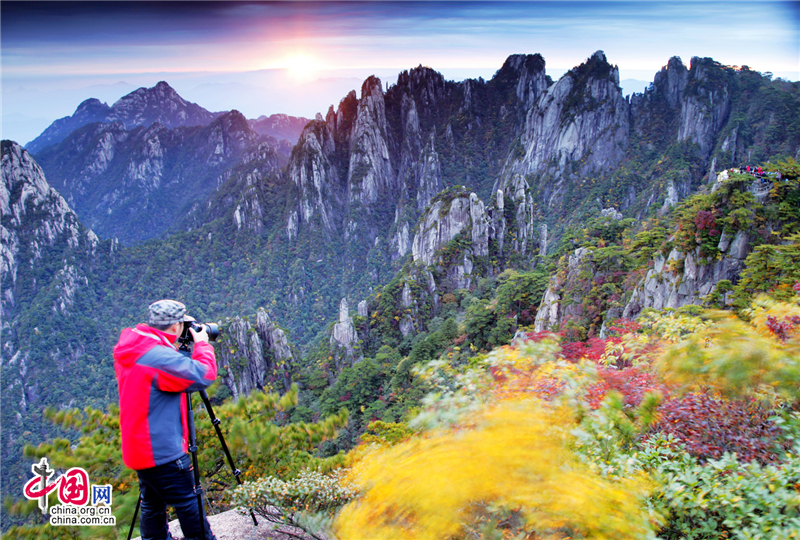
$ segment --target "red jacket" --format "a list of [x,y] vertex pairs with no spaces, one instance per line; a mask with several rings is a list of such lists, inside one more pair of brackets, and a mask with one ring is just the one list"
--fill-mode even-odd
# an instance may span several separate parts
[[119,388],[120,420],[123,460],[125,465],[134,470],[146,469],[172,461],[184,455],[188,449],[188,431],[185,392],[201,390],[211,385],[216,378],[217,370],[213,346],[205,342],[196,342],[191,359],[177,350],[173,344],[177,336],[167,334],[141,323],[134,329],[124,329],[114,350],[115,370]]

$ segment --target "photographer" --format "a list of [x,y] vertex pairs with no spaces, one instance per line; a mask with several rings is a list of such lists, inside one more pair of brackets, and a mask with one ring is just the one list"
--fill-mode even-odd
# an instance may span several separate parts
[[186,393],[207,388],[216,380],[217,370],[214,350],[204,329],[199,331],[189,328],[195,344],[191,358],[178,351],[173,343],[184,332],[185,322],[195,320],[187,315],[185,305],[173,300],[159,300],[148,307],[148,323],[124,329],[114,350],[114,365],[119,388],[120,421],[123,459],[126,466],[137,471],[141,497],[141,540],[162,540],[172,538],[168,530],[166,508],[167,504],[175,508],[183,533],[187,540],[201,538],[201,519],[205,520],[206,540],[215,540],[204,514],[201,518],[195,493],[192,463],[188,453],[188,434]]

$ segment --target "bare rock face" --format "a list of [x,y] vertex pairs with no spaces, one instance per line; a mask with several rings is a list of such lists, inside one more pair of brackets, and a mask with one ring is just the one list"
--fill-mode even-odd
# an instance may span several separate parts
[[3,440],[9,449],[28,427],[31,413],[41,418],[39,410],[51,395],[48,389],[54,376],[72,376],[84,365],[85,345],[82,339],[69,335],[59,341],[57,346],[45,348],[35,346],[37,337],[62,331],[57,322],[76,316],[77,299],[91,297],[87,267],[95,264],[100,256],[100,243],[94,233],[83,226],[66,201],[49,184],[41,168],[27,151],[12,141],[2,141],[0,167],[0,294],[0,354],[3,358],[2,390],[7,404],[15,413],[13,421],[3,425]]
[[[586,248],[579,248],[569,257],[566,272],[557,274],[551,278],[550,282],[541,302],[534,324],[535,332],[557,329],[563,321],[569,318],[580,318],[581,299],[576,297],[568,298],[563,298],[563,291],[570,290],[577,294],[575,285],[580,279],[579,274],[586,270],[586,264],[589,259],[590,251]],[[566,300],[570,301],[564,306]]]
[[406,204],[412,204],[415,197],[417,210],[423,210],[430,202],[443,188],[440,163],[435,143],[435,129],[428,134],[427,141],[423,135],[416,103],[408,93],[404,93],[401,100],[400,115],[402,123],[402,140],[397,171],[398,184],[401,190],[401,201]]
[[284,331],[275,324],[264,309],[260,308],[256,314],[256,319],[254,323],[248,319],[239,317],[228,320],[223,326],[221,346],[216,347],[219,363],[227,372],[223,380],[235,398],[248,394],[255,390],[285,391],[291,387],[290,370],[295,361],[295,357]]
[[[265,200],[260,195],[260,188],[269,174],[277,169],[279,165],[271,147],[267,145],[261,145],[252,156],[248,156],[243,159],[244,163],[258,161],[260,165],[254,165],[247,173],[242,175],[239,181],[241,184],[235,191],[239,197],[235,207],[233,218],[237,229],[248,229],[260,234],[264,228],[265,206],[271,201]],[[228,204],[234,204],[234,200],[230,200]]]
[[[142,139],[142,145],[134,151],[128,164],[123,179],[124,187],[140,189],[144,193],[152,192],[161,186],[164,173],[164,166],[165,150],[160,139],[166,135],[166,128],[159,124],[155,124],[144,132]],[[219,132],[213,133],[214,153],[209,156],[208,161],[217,160],[224,151],[219,136]],[[111,202],[117,198],[118,191],[110,197]],[[95,165],[90,162],[89,167]]]
[[340,303],[339,318],[338,322],[334,325],[330,341],[334,362],[337,372],[344,368],[353,364],[356,360],[355,346],[358,341],[358,336],[352,318],[349,314],[349,306],[346,298],[342,298]]
[[432,132],[415,165],[416,191],[417,209],[422,210],[429,205],[431,201],[444,187],[441,176],[441,167],[438,154],[435,147],[435,137],[433,132]]
[[507,70],[517,79],[515,91],[519,104],[519,108],[524,111],[529,110],[538,100],[541,95],[550,85],[545,72],[545,60],[539,55],[517,55],[509,56],[500,71]]
[[88,125],[72,133],[58,144],[42,150],[37,156],[37,160],[46,172],[51,185],[62,193],[84,223],[105,238],[117,238],[124,243],[132,243],[156,237],[189,221],[192,214],[229,179],[232,165],[246,163],[249,155],[268,141],[250,129],[245,118],[236,110],[215,118],[209,125],[183,128],[170,128],[160,123],[128,130],[122,122]]
[[[693,57],[688,71],[679,57],[673,57],[655,76],[653,84],[642,94],[634,94],[631,98],[631,116],[634,125],[633,130],[638,136],[648,131],[651,125],[662,123],[669,125],[677,124],[676,141],[689,141],[698,145],[701,157],[707,158],[715,146],[719,133],[728,121],[732,105],[728,77],[723,68],[711,59]],[[723,143],[724,152],[730,147],[735,154],[738,128],[735,128]]]
[[[484,268],[490,258],[498,260],[503,258],[509,246],[517,253],[528,256],[532,260],[540,251],[542,228],[535,224],[532,216],[533,206],[524,180],[517,176],[520,183],[509,186],[513,194],[509,197],[501,190],[497,190],[493,202],[488,206],[475,194],[463,188],[455,188],[439,195],[421,217],[412,245],[412,259],[422,269],[437,265],[444,281],[438,284],[443,290],[469,289],[476,283],[472,273],[479,257]],[[437,290],[437,284],[429,272],[429,279],[418,278],[421,284],[426,283],[429,295]],[[512,216],[507,212],[506,204],[516,205]]]
[[350,156],[348,172],[348,198],[351,203],[356,201],[366,205],[376,204],[381,197],[396,198],[399,191],[394,170],[390,158],[388,144],[388,129],[381,83],[379,79],[370,76],[362,86],[362,94],[358,107],[358,112],[350,144]]
[[330,108],[324,121],[317,120],[306,125],[292,154],[287,169],[287,177],[299,188],[287,221],[286,230],[289,240],[296,238],[300,230],[307,228],[324,231],[328,236],[342,233],[348,206],[348,180],[347,167],[350,142],[359,109],[359,101],[354,92],[350,92],[340,103],[337,112]]
[[679,57],[671,57],[668,62],[654,77],[654,82],[642,94],[635,93],[630,97],[631,123],[631,132],[634,137],[647,137],[652,129],[660,124],[672,124],[680,113],[684,100],[684,94],[689,78],[689,73]]
[[550,194],[548,204],[558,203],[567,162],[580,162],[578,176],[583,176],[602,169],[612,167],[622,159],[629,140],[629,116],[628,105],[620,90],[618,69],[608,63],[602,51],[598,51],[585,63],[567,73],[555,84],[542,93],[535,105],[528,112],[521,140],[524,155],[519,159],[512,156],[506,166],[505,177],[548,172],[556,178],[557,182]]
[[410,236],[410,231],[412,226],[410,223],[410,219],[400,222],[399,216],[399,212],[395,223],[399,222],[398,227],[391,239],[392,253],[393,258],[396,259],[400,258],[408,254],[412,245],[412,239]]
[[[21,146],[9,141],[2,141],[2,150],[0,196],[0,272],[3,294],[0,300],[0,318],[5,318],[15,302],[15,293],[19,271],[30,273],[41,260],[47,248],[60,244],[94,253],[98,243],[97,235],[83,227],[65,200],[48,183],[41,168]],[[60,284],[61,293],[52,309],[65,312],[72,303],[76,289],[86,283],[86,278],[76,268],[66,262],[54,277]],[[22,249],[28,254],[28,258],[22,261],[18,258]]]
[[721,85],[714,78],[718,71],[710,60],[693,57],[681,112],[678,136],[678,141],[689,140],[700,145],[701,154],[706,157],[710,154],[716,141],[716,136],[727,121],[731,108],[731,97],[730,92],[726,84]]
[[678,107],[682,104],[684,91],[688,82],[688,71],[681,61],[680,57],[672,57],[668,62],[654,77],[654,85],[663,89],[666,100],[672,108]]
[[677,308],[691,304],[702,304],[704,297],[712,292],[720,280],[736,281],[744,266],[744,260],[750,252],[748,233],[744,231],[739,231],[734,235],[724,234],[720,240],[719,249],[724,253],[720,259],[709,264],[700,259],[698,253],[699,249],[685,254],[673,248],[666,259],[656,254],[653,267],[636,287],[622,314],[626,318],[634,318],[645,308]]
[[[526,179],[521,174],[513,174],[506,179],[502,190],[498,190],[495,205],[496,209],[496,217],[494,221],[502,220],[502,223],[497,223],[497,227],[503,229],[502,233],[498,231],[491,236],[500,240],[501,251],[505,251],[504,238],[505,227],[513,225],[517,232],[511,240],[511,244],[508,248],[519,253],[528,255],[540,245],[539,239],[541,228],[544,224],[538,225],[534,218],[534,211],[536,203],[531,193],[530,186]],[[514,224],[505,223],[505,212],[506,196],[514,208]]]
[[[663,309],[668,308],[676,309],[691,304],[702,305],[705,297],[712,292],[721,280],[728,280],[735,283],[744,267],[744,260],[750,252],[748,232],[739,230],[735,235],[723,235],[718,246],[723,256],[717,261],[705,261],[699,257],[699,248],[688,253],[683,253],[674,248],[665,258],[658,253],[654,258],[654,265],[637,285],[623,308],[609,309],[604,316],[606,320],[620,317],[633,319],[645,308]],[[584,315],[581,303],[583,294],[589,291],[585,289],[604,275],[592,260],[590,250],[580,247],[569,257],[567,267],[552,277],[539,308],[535,322],[536,331],[557,329],[567,320],[578,320]]]
[[473,253],[480,255],[488,254],[488,218],[482,202],[474,193],[464,192],[453,198],[444,198],[437,200],[423,216],[420,221],[419,230],[415,236],[412,247],[413,260],[428,266],[436,261],[436,253],[443,246],[452,240],[463,231],[467,230],[473,246]]
[[315,121],[306,126],[297,145],[294,159],[289,162],[288,175],[299,189],[298,207],[291,212],[287,228],[289,238],[296,236],[300,223],[309,223],[317,219],[324,231],[333,232],[339,228],[345,200],[344,185],[331,156],[337,150],[333,134],[326,123]]
[[162,81],[152,88],[140,88],[121,98],[112,107],[108,118],[112,121],[122,121],[127,127],[140,126],[148,126],[157,122],[168,127],[175,127],[183,125],[208,125],[216,116],[196,104],[184,100],[167,82]]
[[59,142],[65,138],[71,132],[87,124],[100,121],[108,117],[111,110],[109,106],[95,98],[91,98],[81,102],[73,115],[55,120],[45,131],[25,146],[28,151],[32,153],[36,153],[43,148]]

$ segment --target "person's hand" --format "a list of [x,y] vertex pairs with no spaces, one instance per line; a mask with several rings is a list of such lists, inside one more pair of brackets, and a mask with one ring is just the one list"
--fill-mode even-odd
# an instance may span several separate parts
[[201,329],[198,333],[192,326],[189,329],[192,335],[194,343],[201,342],[208,342],[209,338],[207,333],[204,327],[200,327]]

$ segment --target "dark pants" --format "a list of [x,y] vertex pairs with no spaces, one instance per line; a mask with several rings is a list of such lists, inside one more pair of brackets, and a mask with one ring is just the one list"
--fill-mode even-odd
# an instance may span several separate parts
[[[137,471],[141,498],[141,510],[140,527],[143,540],[163,540],[171,538],[168,529],[166,509],[167,505],[174,507],[178,517],[184,537],[188,540],[202,540],[200,515],[197,497],[193,490],[194,484],[193,468],[190,456],[187,454],[177,460],[151,468]],[[211,530],[204,511],[202,518],[205,522],[205,540],[216,540]]]

